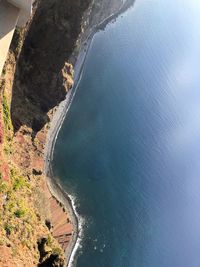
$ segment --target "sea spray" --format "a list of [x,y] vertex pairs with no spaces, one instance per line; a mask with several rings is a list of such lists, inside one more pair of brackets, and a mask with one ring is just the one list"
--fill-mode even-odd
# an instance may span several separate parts
[[76,216],[78,219],[78,237],[75,245],[70,256],[69,260],[68,267],[73,267],[73,266],[75,259],[76,253],[81,246],[81,243],[84,237],[84,231],[85,219],[78,214],[76,204],[76,197],[73,196],[69,194],[68,195],[71,201],[72,206]]

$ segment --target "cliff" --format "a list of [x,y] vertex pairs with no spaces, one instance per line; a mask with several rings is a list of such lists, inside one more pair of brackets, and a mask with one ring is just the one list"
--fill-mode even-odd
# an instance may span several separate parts
[[[64,266],[64,251],[70,241],[71,233],[74,231],[70,216],[60,202],[53,197],[48,189],[44,172],[44,150],[49,124],[55,112],[57,106],[64,98],[73,85],[73,63],[82,43],[88,35],[91,27],[97,24],[121,6],[122,0],[111,0],[108,5],[107,0],[83,0],[41,0],[34,3],[34,15],[25,28],[21,30],[17,28],[7,59],[0,82],[0,203],[0,266]],[[72,53],[74,56],[72,61]]]
[[[16,131],[23,125],[30,127],[37,133],[49,120],[47,115],[48,111],[58,105],[61,101],[65,99],[67,92],[72,88],[73,82],[71,78],[73,75],[72,65],[66,63],[74,50],[79,48],[78,43],[83,38],[88,35],[89,30],[93,25],[98,23],[112,12],[116,11],[122,4],[122,0],[112,0],[109,5],[106,1],[98,0],[94,1],[90,0],[78,1],[64,0],[42,0],[39,3],[33,20],[28,30],[20,56],[15,77],[12,101],[11,110],[13,124]],[[29,114],[24,115],[24,105],[28,105]],[[19,101],[19,94],[23,96]],[[30,111],[30,105],[34,107]]]
[[[91,0],[80,1],[62,0],[44,0],[39,2],[32,22],[27,33],[22,50],[20,55],[15,78],[11,110],[13,124],[16,131],[23,125],[30,127],[36,132],[42,129],[45,124],[49,121],[47,114],[48,111],[60,103],[65,97],[68,90],[72,87],[73,83],[71,78],[73,73],[71,64],[65,65],[65,61],[69,58],[75,46],[76,41],[81,31],[82,14],[88,7]],[[24,105],[28,105],[29,113],[24,116]],[[19,93],[23,96],[19,102]]]

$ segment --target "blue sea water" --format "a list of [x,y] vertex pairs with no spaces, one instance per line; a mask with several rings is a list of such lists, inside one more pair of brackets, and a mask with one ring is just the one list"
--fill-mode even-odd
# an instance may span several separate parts
[[97,33],[94,38],[85,63],[82,77],[72,104],[58,137],[54,153],[53,170],[65,190],[76,198],[77,211],[85,220],[82,246],[78,252],[77,267],[200,267],[200,261],[200,2],[196,0],[136,0],[135,5],[115,22],[108,25],[105,30]]

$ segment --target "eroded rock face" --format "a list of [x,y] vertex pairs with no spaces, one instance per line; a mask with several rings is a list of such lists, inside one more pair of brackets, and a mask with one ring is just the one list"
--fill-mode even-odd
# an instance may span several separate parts
[[66,92],[68,92],[72,87],[74,83],[73,79],[74,73],[73,66],[71,64],[67,63],[66,62],[61,72],[61,75],[60,75],[63,82],[63,84],[62,84]]
[[63,259],[60,258],[59,255],[54,253],[55,254],[52,254],[43,262],[39,264],[38,263],[38,267],[64,267],[64,263]]
[[[72,66],[66,65],[65,60],[68,59],[74,48],[77,38],[81,31],[81,25],[83,13],[87,8],[91,1],[92,0],[72,0],[41,0],[38,7],[31,25],[25,40],[19,63],[19,82],[24,85],[24,92],[26,97],[38,103],[43,111],[47,111],[52,108],[65,98],[67,91],[72,87]],[[66,80],[66,72],[61,69],[67,70],[67,83]]]
[[40,261],[38,265],[38,267],[63,267],[64,265],[64,260],[58,253],[54,252],[52,252],[49,248],[47,244],[48,243],[46,238],[40,238],[42,239],[38,240],[38,248],[40,255]]
[[81,25],[84,12],[88,7],[92,0],[40,0],[33,19],[28,30],[18,62],[13,89],[12,103],[11,107],[12,121],[16,132],[24,125],[25,125],[37,132],[41,130],[44,125],[49,121],[47,114],[49,110],[58,105],[61,101],[65,99],[67,93],[71,88],[73,84],[73,68],[71,64],[66,63],[75,47],[78,37],[82,30]]

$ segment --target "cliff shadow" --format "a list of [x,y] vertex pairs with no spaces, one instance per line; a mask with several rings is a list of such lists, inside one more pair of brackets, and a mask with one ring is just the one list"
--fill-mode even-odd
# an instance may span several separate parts
[[34,132],[39,132],[49,120],[47,112],[64,100],[68,91],[72,85],[72,67],[64,63],[69,57],[74,49],[77,40],[81,31],[82,14],[89,4],[91,0],[83,1],[85,2],[66,0],[42,0],[37,8],[33,19],[27,32],[21,52],[18,61],[14,80],[11,107],[11,117],[15,132],[19,130],[21,126],[25,125],[33,129]]

